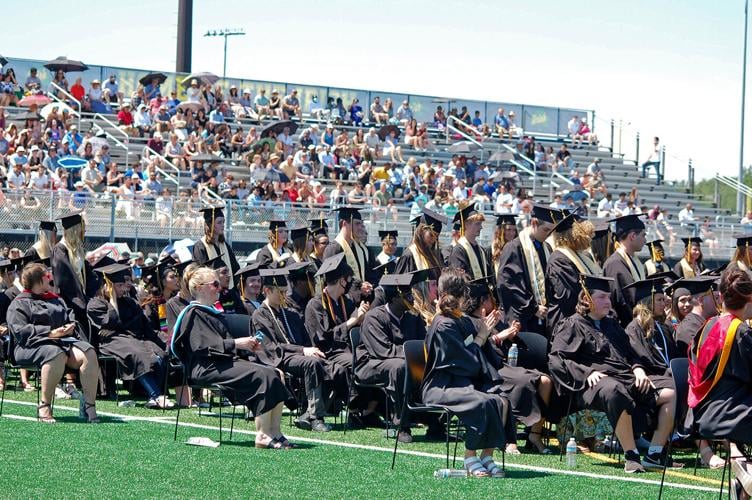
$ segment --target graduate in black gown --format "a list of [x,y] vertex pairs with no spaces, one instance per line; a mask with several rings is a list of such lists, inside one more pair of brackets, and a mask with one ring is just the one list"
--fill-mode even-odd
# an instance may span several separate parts
[[462,224],[458,221],[453,221],[451,229],[451,238],[450,243],[443,247],[440,252],[443,263],[443,267],[448,266],[450,257],[454,248],[457,244],[461,236],[461,230]]
[[[689,394],[688,401],[696,427],[702,436],[730,439],[732,446],[732,456],[741,457],[735,443],[749,443],[752,423],[752,332],[746,322],[752,318],[752,278],[745,271],[734,269],[724,273],[721,279],[720,290],[723,300],[723,307],[720,315],[711,319],[695,337],[692,342],[689,361]],[[732,460],[737,478],[747,494],[752,494],[752,478],[742,463]]]
[[502,252],[506,245],[518,237],[519,233],[517,226],[517,222],[516,215],[512,214],[500,214],[496,216],[496,226],[490,248],[490,254],[493,270],[493,277],[498,276],[500,269],[500,260]]
[[500,256],[496,284],[507,322],[519,321],[521,330],[545,335],[546,331],[545,322],[547,313],[545,283],[545,274],[547,261],[552,251],[546,240],[549,236],[556,222],[564,219],[561,211],[542,205],[534,204],[530,224],[514,239],[506,244]]
[[642,250],[645,243],[645,224],[639,219],[643,214],[637,215],[627,215],[614,219],[615,225],[615,236],[617,243],[617,247],[615,251],[605,262],[603,266],[603,276],[615,279],[615,284],[612,294],[612,306],[623,329],[632,321],[632,311],[635,305],[634,290],[626,287],[634,282],[644,280],[646,276],[643,264],[635,255]]
[[379,286],[383,291],[385,304],[372,308],[365,315],[361,329],[361,345],[357,347],[355,373],[359,381],[366,384],[379,384],[384,386],[392,404],[395,425],[399,425],[398,440],[403,443],[413,442],[407,414],[400,416],[404,398],[403,391],[405,364],[403,345],[406,340],[423,340],[425,336],[425,322],[412,312],[412,287],[416,282],[417,275],[413,272],[403,274],[386,274],[379,280]]
[[[12,300],[2,291],[0,294],[0,364],[6,360],[6,355],[9,339],[9,334],[7,328],[7,323],[6,318],[8,308]],[[0,260],[0,276],[2,276],[2,282],[5,284],[8,269],[11,265],[11,261],[6,259],[4,260]],[[0,389],[5,386],[4,370],[0,370]]]
[[[501,388],[510,403],[515,419],[530,428],[528,440],[540,454],[551,454],[550,450],[545,447],[541,438],[544,424],[552,394],[553,387],[551,379],[546,375],[538,371],[520,366],[512,366],[507,363],[507,355],[510,347],[518,342],[516,336],[521,330],[521,324],[517,321],[513,321],[509,324],[500,321],[493,327],[488,340],[483,347],[483,352],[491,363],[499,372],[502,379]],[[492,277],[471,281],[461,305],[462,311],[476,322],[482,322],[485,314],[493,311],[496,307],[493,298],[495,289]],[[515,455],[520,453],[515,442],[507,444],[506,452]],[[518,348],[523,348],[522,343]]]
[[[286,308],[300,319],[304,323],[305,310],[308,303],[315,294],[315,273],[317,269],[312,261],[303,261],[305,262],[293,263],[284,266],[288,272],[287,279],[290,284],[285,296],[285,300]],[[311,346],[311,340],[307,333],[303,332],[301,338],[296,339],[296,343],[307,347]]]
[[99,423],[96,413],[95,402],[99,367],[94,348],[82,339],[81,329],[72,311],[59,296],[52,292],[52,273],[42,263],[33,263],[25,267],[21,279],[24,289],[9,306],[7,314],[7,325],[15,346],[13,353],[17,363],[32,364],[44,368],[41,372],[41,403],[37,409],[39,421],[47,423],[54,423],[51,406],[54,391],[66,368],[78,371],[83,393],[79,407],[79,416],[89,423]]
[[740,269],[748,272],[752,271],[752,235],[746,234],[737,234],[733,236],[736,240],[736,249],[733,256],[728,264],[727,269]]
[[[394,274],[396,271],[398,260],[393,260],[374,268],[374,275],[380,280],[385,276],[389,274]],[[374,288],[373,295],[370,305],[373,308],[383,305],[387,302],[385,295],[383,286],[379,284]]]
[[455,216],[454,222],[461,222],[460,237],[450,255],[448,265],[465,271],[469,279],[479,279],[493,274],[493,267],[488,250],[479,244],[477,240],[480,235],[485,218],[483,214],[475,209],[472,204],[459,210]]
[[31,261],[51,258],[53,249],[58,241],[58,235],[56,221],[40,221],[37,235],[37,239],[33,245],[24,253],[24,257],[29,257]]
[[424,208],[422,214],[415,219],[416,226],[413,233],[412,241],[404,251],[398,261],[396,267],[396,273],[407,273],[419,270],[444,267],[443,260],[438,249],[439,236],[448,219],[443,215]]
[[328,226],[324,217],[310,220],[311,224],[309,227],[313,244],[313,249],[309,256],[315,266],[315,270],[318,270],[322,263],[324,258],[324,253],[329,244]]
[[465,273],[459,269],[449,268],[443,272],[438,285],[440,298],[437,313],[427,332],[426,341],[426,365],[422,387],[422,399],[425,404],[448,408],[457,416],[465,427],[465,452],[464,465],[469,474],[475,477],[503,477],[504,473],[492,458],[495,449],[505,449],[507,444],[516,440],[509,402],[504,396],[501,389],[501,378],[498,371],[488,360],[482,350],[494,326],[498,321],[498,313],[491,314],[480,323],[474,323],[472,319],[462,314],[460,306],[468,281]]
[[602,267],[606,261],[614,252],[614,238],[611,229],[611,224],[610,219],[602,218],[590,219],[594,226],[594,234],[591,243],[591,249],[595,262]]
[[703,241],[701,237],[694,236],[690,237],[681,238],[685,246],[684,254],[681,260],[675,264],[673,271],[681,278],[692,278],[699,277],[706,268],[704,264],[701,246]]
[[180,291],[180,277],[178,272],[175,268],[177,261],[168,255],[156,265],[142,270],[141,278],[146,294],[141,300],[140,305],[151,324],[153,330],[158,332],[163,340],[168,341],[167,302]]
[[546,304],[548,309],[546,321],[547,335],[549,339],[558,325],[566,318],[574,314],[577,303],[580,286],[580,274],[602,275],[602,269],[593,259],[590,250],[591,241],[595,230],[594,225],[589,221],[580,219],[575,214],[570,214],[556,224],[552,232],[556,248],[548,260],[546,268],[545,282]]
[[663,240],[659,238],[647,242],[646,245],[650,253],[650,259],[646,260],[644,263],[646,274],[648,276],[659,273],[670,271],[671,267],[667,263],[665,259],[665,251],[662,244]]
[[715,280],[711,277],[699,277],[701,278],[681,279],[673,283],[670,288],[671,290],[681,288],[688,290],[692,297],[691,301],[692,309],[680,322],[675,333],[675,340],[678,357],[687,357],[689,347],[693,339],[708,319],[718,314],[720,301]]
[[338,213],[339,231],[335,239],[331,241],[324,252],[324,258],[328,258],[340,253],[344,253],[346,262],[352,270],[353,276],[361,282],[361,293],[366,301],[370,301],[373,290],[374,277],[372,271],[375,265],[366,243],[368,234],[358,207],[354,206],[343,206],[333,210]]
[[379,230],[378,233],[382,248],[382,251],[375,257],[374,262],[375,264],[382,265],[392,261],[396,261],[398,230]]
[[256,261],[240,269],[235,275],[236,281],[238,284],[238,290],[243,310],[242,314],[246,314],[250,317],[259,308],[263,300],[261,279],[259,273],[261,268]]
[[252,318],[253,332],[263,332],[262,348],[255,353],[262,362],[290,374],[303,380],[304,389],[308,405],[306,411],[295,420],[295,424],[298,428],[320,432],[328,432],[332,429],[323,421],[331,400],[330,395],[336,387],[336,394],[344,398],[347,393],[347,373],[342,366],[327,361],[325,354],[316,347],[306,347],[299,344],[297,340],[306,336],[304,324],[299,316],[290,312],[284,305],[287,284],[285,267],[277,269],[261,269],[260,274],[262,279],[265,298],[260,308],[255,311]]
[[8,302],[10,302],[23,291],[23,286],[21,283],[21,277],[24,266],[27,264],[27,257],[17,257],[9,260],[9,264],[7,266],[7,275],[8,285],[3,292]]
[[269,220],[269,229],[267,235],[268,243],[260,249],[256,256],[256,261],[261,268],[272,267],[283,267],[287,259],[291,257],[291,254],[288,250],[288,237],[289,235],[285,220],[277,219]]
[[180,287],[177,293],[166,302],[166,309],[168,344],[171,340],[177,318],[180,313],[193,299],[190,293],[188,283],[193,273],[199,266],[193,260],[182,262],[173,266],[179,278]]
[[231,246],[226,244],[224,233],[224,229],[225,219],[222,207],[208,207],[201,210],[204,220],[204,233],[203,237],[196,241],[193,247],[192,254],[192,259],[199,265],[203,265],[208,261],[217,257],[221,256],[227,266],[230,270],[230,283],[228,288],[232,289],[237,286],[234,280],[234,274],[239,270],[240,266],[236,258]]
[[[608,316],[611,310],[611,289],[614,279],[582,275],[577,312],[557,325],[552,341],[548,367],[560,393],[570,391],[574,394],[574,401],[577,407],[605,411],[617,437],[625,451],[625,473],[645,472],[645,468],[659,468],[666,462],[677,467],[663,449],[673,429],[673,411],[675,404],[675,392],[672,379],[664,375],[649,375],[632,349],[628,337],[615,318]],[[642,429],[644,415],[657,413],[658,423],[647,455],[641,461],[634,439],[634,434]]]
[[222,256],[219,256],[204,263],[203,266],[215,270],[220,282],[219,302],[225,314],[246,314],[247,310],[243,302],[238,286],[232,287],[233,277]]
[[227,389],[227,397],[235,402],[244,404],[255,417],[256,447],[275,449],[294,447],[282,433],[280,427],[283,405],[287,401],[289,406],[295,407],[294,399],[277,372],[273,367],[256,362],[252,352],[261,348],[260,342],[253,336],[233,338],[221,311],[214,308],[219,296],[219,280],[214,270],[202,267],[194,271],[189,284],[191,294],[196,300],[185,308],[177,320],[171,348],[183,362],[189,381],[199,384],[219,384]]
[[103,276],[103,284],[97,296],[89,301],[87,311],[92,327],[92,335],[98,335],[99,350],[102,354],[115,357],[120,367],[120,375],[123,380],[137,380],[145,390],[148,399],[146,408],[171,408],[175,405],[162,394],[168,367],[166,346],[153,327],[152,323],[135,300],[130,295],[131,283],[129,266],[116,263],[95,269]]
[[88,301],[93,298],[99,289],[99,280],[93,271],[91,264],[86,260],[84,245],[85,223],[79,211],[60,217],[63,228],[63,238],[53,249],[51,264],[55,285],[58,289],[61,297],[73,311],[82,329],[84,337],[88,339],[88,320],[86,314],[86,309]]

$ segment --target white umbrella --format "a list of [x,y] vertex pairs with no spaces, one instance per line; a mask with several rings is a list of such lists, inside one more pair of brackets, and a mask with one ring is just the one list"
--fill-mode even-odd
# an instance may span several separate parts
[[192,260],[192,249],[195,243],[194,241],[188,238],[184,238],[173,243],[173,248],[174,252],[180,260],[180,262],[184,262]]
[[181,102],[177,107],[184,110],[188,110],[192,112],[198,112],[198,110],[203,109],[204,109],[204,107],[201,103],[193,102]]
[[127,243],[119,243],[115,242],[111,243],[108,242],[87,254],[87,259],[90,257],[98,258],[104,255],[109,254],[108,256],[118,261],[126,253],[130,255],[132,253]]
[[62,116],[62,112],[66,111],[70,114],[73,114],[73,109],[66,104],[57,102],[51,102],[43,107],[39,112],[44,119],[46,120],[54,108],[58,108],[58,113]]

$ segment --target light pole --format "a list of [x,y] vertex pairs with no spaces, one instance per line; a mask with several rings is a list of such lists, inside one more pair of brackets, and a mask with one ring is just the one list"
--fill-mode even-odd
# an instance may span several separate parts
[[245,35],[244,29],[234,29],[224,28],[217,30],[207,30],[203,37],[218,37],[220,36],[224,38],[224,53],[223,74],[222,76],[224,80],[226,76],[227,50],[227,40],[228,36]]
[[[744,181],[744,140],[745,124],[746,78],[747,58],[748,4],[748,0],[745,0],[744,17],[744,35],[743,56],[742,79],[741,111],[740,126],[740,146],[739,169],[739,177],[738,182],[743,185]],[[737,211],[741,217],[745,211],[745,197],[740,189],[737,193]]]

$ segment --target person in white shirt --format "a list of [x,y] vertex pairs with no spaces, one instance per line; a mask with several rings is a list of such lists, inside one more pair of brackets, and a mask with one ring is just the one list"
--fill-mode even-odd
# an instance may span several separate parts
[[28,186],[30,189],[37,190],[45,190],[50,188],[50,179],[46,169],[40,165],[31,173],[31,174]]
[[641,166],[642,171],[641,175],[642,179],[646,177],[646,172],[652,167],[654,167],[656,172],[656,185],[659,185],[661,181],[661,156],[660,152],[661,148],[660,144],[659,137],[654,137],[653,147],[649,151],[649,155],[646,160]]
[[381,141],[374,127],[371,127],[365,137],[365,143],[369,150],[372,155],[376,158],[380,158],[381,150],[381,146],[380,148]]
[[566,205],[563,203],[561,195],[556,195],[554,196],[554,200],[548,205],[552,208],[559,210],[566,208]]
[[459,201],[466,200],[469,194],[465,184],[465,180],[459,180],[457,186],[453,190],[452,194],[455,200]]
[[572,147],[575,148],[579,146],[577,141],[579,138],[578,134],[581,126],[581,122],[578,116],[574,115],[568,122],[567,127],[569,135],[572,140]]
[[612,217],[613,213],[612,195],[609,193],[599,201],[597,211],[597,216],[600,218]]
[[626,211],[628,206],[627,193],[621,192],[619,195],[619,199],[615,202],[614,207],[614,216],[619,217],[623,215],[626,215]]
[[504,185],[500,184],[497,189],[497,194],[494,209],[494,214],[507,214],[511,213],[512,205],[513,207],[514,198],[511,193],[509,193]]
[[21,192],[27,184],[27,180],[23,171],[21,163],[16,163],[8,174],[7,179],[7,189],[16,192]]
[[744,217],[740,220],[740,224],[745,225],[751,225],[752,223],[752,211],[748,211]]
[[684,209],[681,210],[678,214],[678,218],[679,222],[682,227],[686,227],[696,222],[694,216],[692,203],[687,203]]

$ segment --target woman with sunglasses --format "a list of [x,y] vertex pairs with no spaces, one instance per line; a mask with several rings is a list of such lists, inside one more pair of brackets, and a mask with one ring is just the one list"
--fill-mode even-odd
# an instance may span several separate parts
[[232,338],[222,313],[213,307],[219,297],[219,280],[214,270],[203,267],[194,272],[189,282],[190,293],[195,299],[177,318],[171,349],[184,363],[189,383],[206,384],[220,384],[228,389],[228,396],[233,402],[243,403],[254,416],[257,433],[255,443],[256,448],[281,449],[294,447],[281,432],[280,425],[284,401],[294,400],[275,369],[257,362],[254,353],[262,347],[257,337]]

